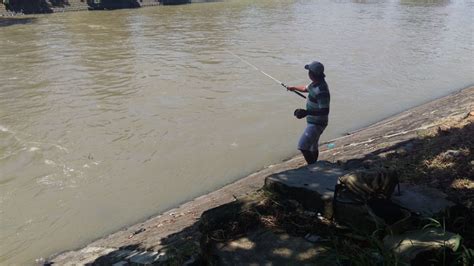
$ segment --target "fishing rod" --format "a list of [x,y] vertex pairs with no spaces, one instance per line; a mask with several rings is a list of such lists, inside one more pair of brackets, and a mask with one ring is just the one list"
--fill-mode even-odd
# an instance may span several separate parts
[[[226,50],[226,52],[227,52],[240,60],[253,68],[271,79],[287,89],[288,91],[288,86],[282,82],[273,77],[267,73],[261,70],[257,67],[246,60],[235,54],[230,51]],[[306,96],[296,91],[291,91],[293,92],[301,97],[306,99]]]

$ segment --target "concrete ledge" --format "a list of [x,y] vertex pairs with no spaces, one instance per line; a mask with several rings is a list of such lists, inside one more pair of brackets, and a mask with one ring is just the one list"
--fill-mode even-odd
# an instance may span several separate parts
[[320,161],[310,167],[305,167],[276,174],[270,176],[265,179],[265,189],[283,196],[288,199],[292,199],[297,201],[302,204],[304,208],[322,213],[326,217],[331,217],[333,212],[332,207],[332,202],[334,195],[335,186],[339,178],[347,173],[336,164],[325,161]]

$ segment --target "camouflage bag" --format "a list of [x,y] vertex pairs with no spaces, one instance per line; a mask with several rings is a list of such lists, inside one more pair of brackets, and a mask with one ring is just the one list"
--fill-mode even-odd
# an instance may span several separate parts
[[353,229],[360,232],[370,233],[377,229],[388,228],[392,231],[397,231],[402,230],[411,215],[410,213],[390,201],[390,198],[398,184],[398,176],[396,172],[388,169],[380,168],[367,170],[358,170],[340,177],[334,193],[333,206],[333,217],[337,222],[348,225]]
[[354,194],[360,201],[365,202],[371,199],[377,198],[382,199],[389,199],[393,193],[396,186],[398,186],[399,191],[399,186],[398,173],[394,170],[383,168],[374,168],[376,169],[361,170],[357,170],[351,173],[345,175],[339,178],[339,185],[345,188]]

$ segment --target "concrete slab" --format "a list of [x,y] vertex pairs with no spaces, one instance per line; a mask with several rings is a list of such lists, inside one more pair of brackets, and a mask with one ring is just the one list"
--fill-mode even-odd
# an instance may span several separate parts
[[[259,230],[250,233],[246,236],[235,240],[224,243],[217,243],[212,250],[212,254],[217,260],[216,265],[332,265],[335,263],[329,259],[330,249],[322,243],[316,244],[310,243],[302,238],[294,237],[284,233],[279,234],[266,230]],[[323,262],[327,259],[327,263]]]
[[404,183],[400,184],[401,191],[400,195],[396,191],[392,196],[392,201],[397,204],[411,211],[427,217],[431,217],[437,214],[441,213],[445,211],[456,204],[446,199],[447,195],[437,189],[431,188],[425,186],[402,184]]
[[298,169],[283,172],[269,176],[265,180],[265,188],[271,191],[282,195],[286,197],[297,201],[302,204],[305,208],[321,212],[324,216],[328,217],[332,216],[332,201],[335,187],[339,177],[348,173],[336,164],[325,161],[318,161],[315,165],[303,167]]

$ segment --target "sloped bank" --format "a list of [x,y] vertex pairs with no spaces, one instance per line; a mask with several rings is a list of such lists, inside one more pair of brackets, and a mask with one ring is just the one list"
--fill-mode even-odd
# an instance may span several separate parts
[[3,4],[0,2],[0,16],[9,16],[17,14],[39,14],[60,12],[71,11],[81,11],[88,10],[89,7],[86,0],[3,0]]
[[215,2],[220,0],[103,0],[99,1],[91,0],[4,0],[0,2],[0,16],[11,16],[21,14],[39,14],[78,11],[113,9],[120,9],[133,8],[148,7],[162,5],[177,5],[195,3]]
[[[49,261],[60,265],[94,263],[98,264],[127,263],[144,264],[148,263],[163,264],[199,263],[200,259],[214,257],[219,252],[221,261],[225,262],[226,254],[236,254],[234,248],[245,251],[244,258],[252,258],[256,251],[261,251],[267,248],[276,252],[271,254],[280,258],[293,260],[300,259],[304,263],[310,263],[314,256],[320,258],[328,258],[331,263],[334,259],[333,254],[330,250],[336,247],[340,252],[353,253],[362,253],[361,247],[351,242],[321,242],[308,247],[307,240],[315,240],[313,236],[325,235],[326,230],[319,231],[329,220],[310,211],[301,210],[299,202],[285,200],[283,204],[274,195],[261,190],[266,178],[272,175],[299,168],[303,170],[304,162],[301,157],[296,157],[283,163],[269,167],[242,179],[219,190],[197,198],[174,209],[96,241],[79,250],[67,252],[52,257]],[[393,158],[387,162],[395,164],[406,164],[405,155],[410,155],[415,147],[429,148],[412,141],[432,130],[445,134],[450,123],[455,124],[466,118],[473,108],[474,96],[474,86],[456,93],[409,110],[375,124],[352,134],[331,141],[335,147],[329,150],[323,145],[321,154],[322,160],[343,162],[348,168],[372,161],[378,158]],[[465,186],[470,180],[450,180],[463,191],[464,196],[456,198],[460,189],[449,194],[449,199],[469,207],[473,189]],[[427,170],[407,165],[398,165],[401,169],[410,173]],[[415,179],[411,178],[412,182],[426,183],[425,178]],[[295,212],[287,212],[289,207],[284,204],[292,204]],[[273,245],[254,246],[257,241]],[[440,188],[447,185],[448,179],[439,183]],[[208,211],[203,220],[199,220],[204,211]],[[465,220],[462,230],[469,230]],[[291,249],[301,247],[301,253]],[[375,261],[380,254],[373,254]],[[466,134],[472,138],[472,133],[460,132]],[[300,236],[309,236],[306,241]],[[466,153],[461,148],[459,153]],[[437,161],[432,157],[431,162]],[[429,138],[428,144],[433,142]],[[423,162],[423,158],[417,161]]]

